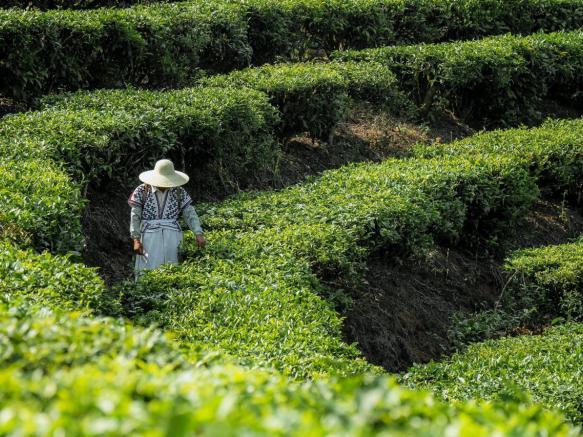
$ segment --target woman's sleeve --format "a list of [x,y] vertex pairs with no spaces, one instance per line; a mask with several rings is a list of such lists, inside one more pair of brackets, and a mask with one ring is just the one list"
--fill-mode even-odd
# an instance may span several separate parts
[[142,184],[135,189],[132,193],[128,200],[128,204],[129,204],[131,208],[130,219],[130,234],[132,239],[139,239],[141,236],[141,227],[142,207],[144,199],[144,185]]
[[145,188],[143,184],[142,184],[135,189],[130,196],[128,200],[128,204],[132,207],[138,206],[142,206],[144,202],[144,194]]
[[200,220],[194,208],[191,204],[185,207],[184,207],[182,211],[183,217],[188,226],[194,233],[198,235],[202,235],[203,231],[201,225]]
[[130,216],[130,234],[132,239],[139,239],[141,236],[141,227],[142,207],[138,205],[132,206]]

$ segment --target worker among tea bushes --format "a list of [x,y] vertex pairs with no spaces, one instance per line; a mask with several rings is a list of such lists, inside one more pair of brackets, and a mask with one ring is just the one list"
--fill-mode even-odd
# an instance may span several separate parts
[[143,183],[134,190],[128,202],[131,207],[130,228],[130,233],[133,240],[133,249],[136,255],[135,268],[136,279],[145,270],[154,269],[165,263],[178,264],[178,250],[183,238],[183,234],[178,220],[181,214],[189,228],[196,234],[196,240],[199,247],[204,247],[206,243],[198,216],[193,206],[191,197],[182,186],[188,182],[189,178],[186,174],[175,170],[173,163],[169,160],[163,159],[156,162],[154,169],[140,174],[139,178]]

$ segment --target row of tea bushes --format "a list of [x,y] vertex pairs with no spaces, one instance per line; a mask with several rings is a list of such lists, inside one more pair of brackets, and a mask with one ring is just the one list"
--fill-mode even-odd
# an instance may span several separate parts
[[86,314],[92,313],[114,315],[119,314],[121,309],[116,296],[107,289],[95,270],[82,264],[73,262],[70,256],[63,256],[53,255],[47,252],[39,254],[29,250],[20,249],[12,244],[5,241],[0,241],[0,295],[11,299],[22,300],[33,306],[42,306],[69,311],[79,311]]
[[366,435],[380,431],[397,435],[449,433],[464,435],[469,433],[574,436],[577,431],[567,426],[560,415],[544,411],[541,407],[502,403],[479,405],[473,402],[453,405],[437,402],[427,393],[404,389],[386,376],[361,375],[350,379],[298,383],[283,376],[256,369],[250,370],[223,363],[214,355],[197,354],[193,363],[157,332],[132,328],[110,321],[89,321],[74,317],[37,314],[32,318],[12,315],[2,311],[0,317],[0,339],[8,340],[9,348],[0,350],[0,379],[2,385],[0,433],[10,435],[50,435],[63,432],[78,435],[98,434],[103,435],[136,434],[184,436],[193,434],[208,435],[318,435],[343,434]]
[[253,0],[244,2],[236,0],[216,0],[208,2],[193,1],[168,4],[140,5],[125,9],[101,9],[86,11],[59,10],[46,12],[35,10],[0,10],[0,58],[1,94],[29,102],[43,94],[62,89],[125,87],[129,84],[149,87],[185,85],[201,70],[220,72],[255,64],[291,58],[298,59],[306,54],[343,48],[361,48],[399,43],[436,42],[462,38],[467,39],[508,32],[525,33],[575,29],[583,26],[583,5],[577,0],[514,0],[510,1],[444,0]]
[[338,122],[343,119],[348,105],[349,97],[370,101],[385,105],[394,113],[412,113],[412,108],[408,109],[408,101],[399,90],[396,77],[389,68],[378,63],[370,62],[342,62],[320,63],[311,62],[268,65],[234,72],[229,74],[212,76],[201,80],[199,84],[203,86],[240,88],[247,87],[259,90],[267,94],[272,104],[280,110],[282,121],[280,128],[280,136],[286,137],[307,131],[312,137],[328,140]]
[[273,167],[278,153],[278,147],[272,135],[280,118],[264,94],[250,89],[228,90],[207,88],[203,89],[188,89],[165,92],[130,90],[83,92],[61,98],[54,106],[35,111],[5,117],[0,123],[0,150],[3,156],[25,158],[49,158],[65,163],[68,171],[78,181],[98,183],[102,179],[117,174],[127,178],[136,176],[139,170],[161,156],[169,156],[188,170],[210,168],[226,181],[233,179],[242,180],[251,173]]
[[505,268],[511,275],[508,292],[514,300],[522,301],[533,319],[540,320],[546,316],[561,316],[570,320],[583,321],[583,238],[579,241],[574,243],[519,251],[514,253],[508,261]]
[[21,8],[47,10],[58,9],[92,9],[104,7],[127,7],[138,4],[164,3],[170,0],[2,0],[1,7],[4,8]]
[[510,32],[524,34],[540,31],[549,31],[576,29],[583,26],[583,4],[574,0],[510,0],[502,2],[497,0],[251,0],[243,1],[235,0],[235,3],[245,5],[249,24],[249,41],[253,49],[255,62],[270,62],[279,57],[296,57],[307,53],[349,48],[359,49],[387,45],[469,39]]
[[474,41],[407,46],[387,47],[359,51],[353,50],[334,52],[334,59],[379,62],[389,67],[396,75],[402,88],[425,114],[435,109],[451,111],[463,119],[488,124],[512,124],[539,118],[537,110],[543,97],[564,98],[572,104],[581,105],[580,89],[583,84],[583,31],[579,31],[532,35],[525,37],[507,35]]
[[529,166],[532,172],[539,180],[539,185],[552,195],[569,196],[569,199],[578,205],[582,200],[583,180],[581,176],[583,172],[583,123],[581,119],[572,120],[548,120],[539,127],[535,128],[521,128],[509,130],[496,130],[477,134],[470,137],[447,144],[418,145],[413,152],[415,156],[425,158],[441,156],[471,156],[482,155],[490,156],[509,155]]
[[459,347],[488,338],[497,337],[524,328],[528,329],[562,321],[583,321],[583,239],[573,243],[522,250],[513,253],[507,260],[504,267],[508,275],[508,282],[495,308],[475,313],[469,316],[456,318],[451,337]]
[[19,159],[16,155],[13,160],[8,158],[8,153],[0,152],[2,159],[0,165],[0,241],[9,241],[22,247],[32,247],[59,252],[79,250],[84,239],[82,234],[80,218],[85,202],[81,195],[80,187],[72,182],[70,178],[56,165],[51,160],[37,159]]
[[[132,319],[148,323],[154,321],[175,332],[183,340],[220,345],[221,349],[241,358],[258,360],[296,376],[320,374],[325,367],[341,374],[352,372],[355,362],[345,345],[334,346],[341,336],[339,317],[329,309],[335,299],[344,299],[348,296],[331,296],[318,277],[343,275],[357,279],[368,253],[382,247],[396,253],[421,253],[435,240],[467,244],[477,237],[498,235],[524,215],[538,194],[540,180],[536,169],[552,157],[558,168],[582,155],[581,141],[577,147],[565,147],[561,160],[554,153],[564,145],[568,146],[571,138],[558,129],[545,155],[545,144],[538,146],[539,130],[533,128],[531,141],[527,142],[528,130],[518,129],[498,133],[510,140],[515,136],[523,141],[508,153],[451,156],[444,154],[431,158],[388,160],[380,164],[359,164],[324,173],[321,177],[281,191],[241,195],[220,203],[200,207],[209,238],[208,248],[202,253],[189,237],[185,245],[185,255],[190,259],[178,268],[165,269],[147,276],[130,292],[137,296],[157,295],[157,299],[131,311]],[[530,147],[539,150],[535,164],[521,156],[532,156]],[[578,120],[562,127],[566,131],[583,121]],[[341,359],[334,367],[330,363],[332,358]]]
[[3,79],[0,85],[0,94],[20,100],[31,102],[42,94],[63,89],[96,88],[117,88],[132,85],[148,87],[177,86],[186,83],[202,69],[219,72],[248,65],[252,53],[247,40],[247,28],[241,8],[224,3],[185,2],[177,4],[161,4],[123,9],[100,9],[89,11],[70,11],[0,10],[0,75]]
[[531,396],[534,401],[552,409],[559,409],[574,423],[583,425],[583,374],[580,366],[583,361],[583,323],[569,323],[564,325],[548,329],[541,335],[525,335],[488,341],[471,345],[465,352],[456,354],[442,362],[414,365],[401,379],[405,384],[418,388],[429,389],[447,401],[475,399],[493,399],[508,401],[514,398],[523,399],[525,393]]

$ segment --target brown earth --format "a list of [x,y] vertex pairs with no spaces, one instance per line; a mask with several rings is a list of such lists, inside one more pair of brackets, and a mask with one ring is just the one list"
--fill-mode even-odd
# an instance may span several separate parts
[[[457,312],[466,313],[493,306],[506,280],[502,270],[503,259],[481,258],[476,254],[460,249],[438,248],[421,261],[410,261],[400,264],[389,254],[376,254],[368,260],[364,283],[349,291],[355,302],[347,313],[344,328],[345,340],[350,343],[355,342],[369,361],[393,372],[405,370],[413,363],[423,363],[454,351],[447,335],[452,316]],[[564,206],[559,202],[540,200],[507,241],[507,250],[564,243],[583,233],[583,216],[580,211]]]

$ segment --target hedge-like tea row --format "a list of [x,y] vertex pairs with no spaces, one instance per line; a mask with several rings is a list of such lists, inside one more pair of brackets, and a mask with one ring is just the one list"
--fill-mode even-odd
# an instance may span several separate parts
[[84,435],[99,433],[108,435],[137,434],[181,436],[199,434],[309,435],[351,434],[366,435],[380,431],[396,434],[428,434],[455,429],[460,433],[472,432],[528,435],[542,433],[569,437],[575,433],[558,414],[546,412],[540,407],[510,403],[481,406],[471,402],[455,405],[436,402],[429,393],[409,390],[398,386],[393,378],[365,374],[350,379],[300,383],[263,370],[251,370],[231,365],[229,357],[191,345],[182,349],[168,337],[155,330],[135,328],[115,319],[90,319],[77,313],[66,313],[58,308],[48,309],[21,298],[0,294],[0,354],[1,410],[0,433],[4,435],[62,433]]
[[241,8],[218,2],[211,5],[206,2],[185,2],[177,4],[162,4],[121,9],[99,9],[91,11],[38,11],[0,10],[0,76],[3,80],[0,85],[0,93],[17,99],[29,101],[45,93],[61,89],[98,88],[120,88],[130,84],[149,87],[164,86],[177,86],[188,82],[202,69],[219,72],[248,65],[252,53],[247,41],[247,30]]
[[574,0],[511,0],[507,1],[485,0],[245,0],[244,4],[249,21],[249,38],[256,62],[269,62],[276,58],[301,55],[306,51],[321,49],[328,51],[336,49],[377,47],[384,45],[436,42],[460,39],[471,39],[509,32],[527,34],[539,31],[549,31],[575,29],[583,27],[583,4]]
[[10,159],[2,150],[2,162],[0,162],[0,241],[6,240],[24,247],[34,247],[40,249],[48,249],[54,252],[65,252],[71,250],[79,250],[83,241],[80,219],[85,202],[82,198],[79,186],[73,183],[69,177],[50,160],[44,159]]
[[171,156],[188,170],[210,168],[227,182],[233,179],[243,179],[253,172],[271,168],[279,149],[272,136],[279,117],[265,95],[253,90],[185,89],[168,92],[139,91],[135,90],[103,91],[76,94],[42,111],[30,112],[7,117],[0,122],[0,150],[4,156],[33,157],[49,157],[65,163],[68,171],[79,181],[96,182],[115,173],[127,178],[137,175],[142,168],[161,156]]
[[507,262],[505,268],[511,275],[508,293],[512,295],[511,299],[524,302],[532,318],[539,319],[545,316],[562,316],[569,320],[583,321],[583,239],[576,243],[523,250],[514,253]]
[[528,335],[489,341],[472,345],[462,354],[457,354],[441,363],[432,362],[426,365],[415,365],[402,377],[402,381],[417,388],[430,389],[445,400],[490,399],[506,400],[515,397],[522,398],[524,393],[531,395],[534,401],[552,409],[559,409],[573,422],[583,425],[583,374],[580,369],[583,358],[583,324],[570,323],[565,325],[548,329],[541,335],[532,336]]
[[91,9],[105,7],[127,7],[138,4],[165,3],[170,1],[168,0],[2,0],[0,7],[5,8],[17,7],[22,8],[31,8],[43,10],[62,9]]
[[581,195],[583,188],[583,146],[582,142],[583,134],[583,122],[580,118],[573,120],[548,120],[539,127],[530,129],[526,128],[509,130],[498,130],[480,133],[467,138],[447,144],[426,146],[422,145],[417,146],[414,151],[415,156],[421,157],[487,155],[491,156],[510,155],[530,166],[532,172],[539,179],[541,187],[555,194],[561,195],[568,194],[575,203],[580,203],[583,199]]
[[274,0],[228,1],[217,0],[209,2],[183,2],[176,4],[140,6],[124,9],[100,9],[88,11],[40,11],[0,10],[0,93],[19,99],[30,101],[43,94],[63,88],[70,89],[104,87],[122,87],[128,84],[139,86],[176,86],[187,83],[200,68],[212,71],[224,71],[248,65],[253,54],[253,63],[273,62],[279,58],[298,58],[307,51],[322,49],[326,51],[343,48],[361,48],[398,43],[435,42],[461,38],[472,38],[507,32],[524,33],[575,29],[583,26],[583,6],[579,0],[514,0],[510,1],[442,0]]
[[388,47],[358,51],[335,52],[334,57],[341,60],[366,61],[379,62],[389,67],[397,76],[401,86],[424,112],[429,112],[433,109],[448,109],[464,119],[497,124],[511,124],[538,118],[537,105],[546,96],[561,97],[576,103],[583,83],[583,31],[567,33],[536,34],[525,37],[507,35],[475,41],[410,46]]
[[407,102],[404,96],[400,93],[395,76],[390,69],[380,64],[371,62],[333,62],[331,63],[301,63],[269,65],[206,78],[200,81],[202,86],[239,88],[244,86],[260,90],[270,96],[271,103],[279,109],[282,115],[281,135],[285,137],[307,131],[315,138],[328,139],[337,124],[343,117],[346,111],[349,96],[387,105],[397,113],[406,111]]
[[478,312],[468,316],[456,318],[451,338],[461,347],[474,342],[507,334],[520,327],[534,327],[566,320],[583,322],[583,240],[574,243],[521,250],[513,253],[506,262],[504,267],[508,274],[508,280],[505,290],[495,308]]
[[72,262],[68,257],[52,255],[46,252],[41,254],[34,253],[30,250],[21,250],[8,243],[0,241],[0,294],[15,299],[25,299],[28,304],[53,308],[70,311],[115,315],[120,313],[120,308],[116,298],[107,288],[94,270],[79,263]]
[[[582,146],[565,147],[561,159],[554,153],[573,138],[558,129],[545,155],[545,144],[539,145],[540,128],[532,130],[531,141],[527,141],[529,131],[519,129],[498,133],[510,144],[513,137],[522,141],[513,150],[495,155],[488,152],[455,156],[444,154],[431,158],[417,157],[405,160],[389,160],[380,164],[359,164],[324,173],[320,178],[277,192],[241,195],[231,200],[201,208],[210,243],[203,254],[189,237],[184,250],[190,260],[179,267],[158,271],[144,278],[134,290],[128,289],[133,301],[140,302],[143,296],[157,295],[157,300],[130,310],[133,318],[146,322],[156,321],[178,334],[182,340],[213,344],[245,360],[257,360],[298,376],[318,374],[322,372],[353,373],[355,362],[350,357],[353,352],[334,340],[341,339],[339,319],[322,297],[335,301],[346,296],[331,294],[318,279],[318,275],[358,275],[368,254],[380,246],[398,252],[421,252],[436,239],[452,242],[467,241],[477,234],[492,237],[512,224],[526,212],[538,194],[539,171],[527,157],[532,156],[531,148],[540,151],[536,156],[540,167],[552,157],[559,168],[581,156]],[[583,124],[583,119],[563,126],[564,132]]]

